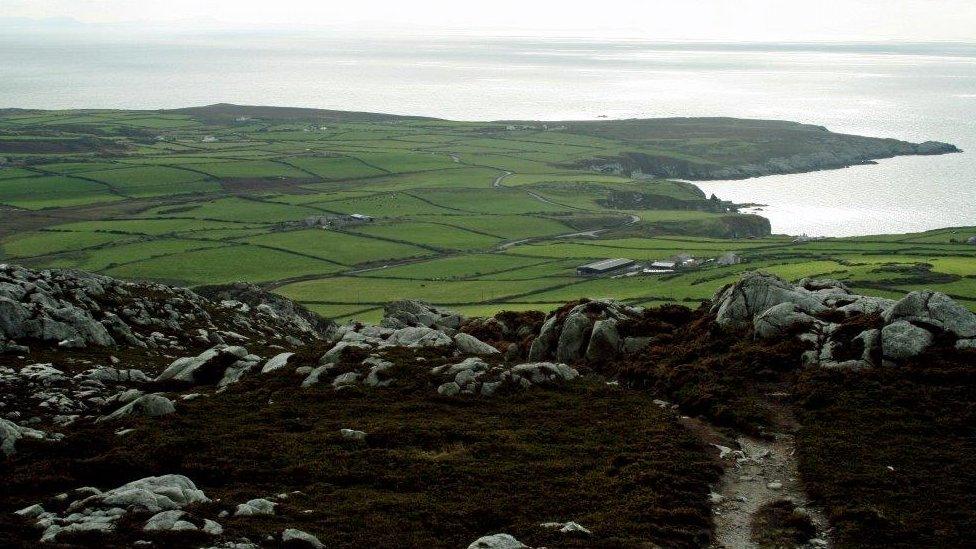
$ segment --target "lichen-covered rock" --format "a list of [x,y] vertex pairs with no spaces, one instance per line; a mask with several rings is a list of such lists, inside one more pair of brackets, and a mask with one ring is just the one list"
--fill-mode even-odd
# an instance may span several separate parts
[[153,515],[146,523],[143,528],[144,531],[201,531],[207,534],[214,535],[219,535],[223,533],[223,529],[217,522],[207,519],[198,519],[181,510],[168,510]]
[[642,309],[627,306],[612,300],[582,301],[568,310],[564,309],[551,313],[542,326],[539,334],[532,342],[528,356],[530,361],[539,361],[554,359],[563,362],[571,362],[585,358],[592,360],[606,360],[614,358],[624,349],[618,329],[619,322],[630,319],[635,319],[641,314]]
[[263,498],[257,498],[248,501],[237,506],[233,516],[247,516],[270,515],[274,515],[276,503]]
[[901,360],[918,356],[928,348],[933,342],[933,335],[928,331],[901,319],[885,326],[881,331],[881,338],[883,355],[886,359],[895,360]]
[[16,453],[16,444],[18,440],[28,438],[28,439],[57,441],[62,439],[64,435],[56,434],[52,434],[39,430],[21,426],[9,420],[0,418],[0,452],[3,452],[4,457],[8,457]]
[[453,338],[455,345],[459,351],[465,354],[480,355],[487,355],[500,354],[499,350],[492,346],[467,333],[459,332]]
[[41,342],[41,346],[72,348],[121,345],[151,350],[166,349],[176,351],[205,344],[223,343],[224,339],[274,339],[295,344],[328,337],[333,324],[285,298],[251,287],[237,292],[239,300],[211,300],[187,289],[151,283],[127,282],[100,275],[71,270],[35,270],[0,263],[0,340],[32,339]]
[[243,372],[249,370],[257,365],[257,361],[246,360],[249,354],[245,348],[237,346],[218,345],[194,357],[188,357],[177,359],[157,377],[155,381],[174,381],[192,384],[216,384],[225,385],[240,378]]
[[282,534],[282,543],[289,546],[296,545],[302,545],[316,549],[321,549],[325,547],[325,544],[321,542],[318,538],[311,534],[297,529],[290,528],[284,530]]
[[285,366],[293,355],[295,354],[290,352],[285,352],[277,355],[268,360],[262,368],[261,373],[268,373],[279,369]]
[[884,312],[884,319],[889,324],[898,321],[905,321],[928,326],[943,331],[949,332],[957,338],[971,338],[976,337],[976,315],[944,294],[939,292],[923,291],[915,291],[907,295]]
[[467,549],[531,549],[509,534],[494,534],[480,538],[469,545]]
[[431,374],[442,381],[437,390],[442,396],[456,396],[460,394],[492,396],[502,387],[507,386],[517,389],[526,389],[536,385],[558,384],[576,379],[579,375],[578,371],[564,364],[547,362],[527,363],[515,365],[491,365],[477,357],[471,357],[459,363],[442,365],[431,369]]
[[434,306],[425,302],[416,300],[401,300],[389,303],[384,308],[384,317],[380,326],[395,329],[400,329],[408,327],[427,327],[453,335],[460,327],[463,317],[456,312]]
[[586,358],[591,361],[604,360],[610,360],[616,357],[621,351],[623,347],[623,342],[620,337],[617,326],[618,321],[612,317],[607,319],[597,320],[593,325],[591,335],[587,347],[586,354]]
[[[92,488],[87,490],[90,495],[71,502],[63,513],[46,513],[38,516],[37,526],[43,530],[41,542],[54,542],[61,534],[79,532],[111,532],[121,517],[134,510],[158,514],[164,511],[178,510],[193,503],[205,503],[210,500],[187,477],[180,475],[164,475],[156,477],[149,477],[134,481],[105,492],[101,492]],[[167,522],[173,515],[163,517]]]
[[808,314],[815,314],[826,309],[821,296],[806,288],[795,286],[775,276],[759,272],[752,272],[744,274],[739,281],[717,292],[712,301],[711,312],[716,315],[716,322],[720,325],[730,327],[739,327],[750,324],[756,316],[777,305],[788,303],[794,304],[795,310]]
[[99,419],[98,421],[112,421],[127,417],[134,416],[156,417],[171,414],[175,412],[175,407],[172,401],[168,398],[160,394],[148,394],[139,397],[113,412],[109,415]]
[[410,347],[435,347],[451,345],[453,341],[450,336],[441,331],[423,326],[417,326],[415,327],[407,327],[395,330],[386,341],[387,345],[393,346]]
[[769,308],[755,316],[754,323],[755,334],[762,338],[778,338],[800,329],[808,328],[817,322],[813,317],[797,309],[796,303],[784,302]]

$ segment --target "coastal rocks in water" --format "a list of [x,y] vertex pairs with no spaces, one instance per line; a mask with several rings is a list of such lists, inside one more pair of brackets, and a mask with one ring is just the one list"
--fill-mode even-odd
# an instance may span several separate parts
[[325,544],[320,541],[317,537],[301,530],[290,528],[283,531],[282,536],[282,543],[287,546],[302,545],[316,549],[321,549],[325,547]]
[[12,421],[0,418],[0,450],[4,457],[9,457],[16,453],[16,444],[18,440],[26,438],[29,439],[55,441],[61,440],[64,435],[56,434],[50,434],[43,431],[18,425]]
[[111,421],[131,416],[135,416],[156,417],[170,414],[175,412],[175,407],[172,401],[168,398],[160,394],[148,394],[139,397],[120,408],[109,415],[99,419],[98,421]]
[[531,549],[509,534],[494,534],[482,537],[470,544],[467,549]]
[[79,532],[109,532],[113,530],[120,518],[130,511],[137,510],[157,514],[164,511],[178,510],[193,503],[205,503],[210,501],[187,477],[180,475],[165,475],[144,478],[105,492],[101,492],[93,488],[86,489],[88,496],[71,502],[64,513],[42,513],[38,515],[36,525],[43,530],[41,542],[54,542],[60,534]]

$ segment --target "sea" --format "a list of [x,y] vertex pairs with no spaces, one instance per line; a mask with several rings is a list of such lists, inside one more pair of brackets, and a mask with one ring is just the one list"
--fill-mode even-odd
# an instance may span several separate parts
[[422,115],[462,120],[530,119],[554,120],[716,116],[790,120],[825,126],[831,131],[914,141],[937,140],[956,144],[964,153],[930,157],[902,157],[850,168],[813,173],[698,183],[705,192],[734,202],[763,204],[754,210],[770,219],[774,233],[840,236],[897,233],[976,224],[976,45],[949,43],[904,44],[828,43],[794,44],[660,43],[646,40],[547,38],[512,36],[421,36],[390,38],[369,35],[308,33],[188,34],[178,36],[74,37],[22,34],[0,36],[0,107],[157,109],[227,102]]

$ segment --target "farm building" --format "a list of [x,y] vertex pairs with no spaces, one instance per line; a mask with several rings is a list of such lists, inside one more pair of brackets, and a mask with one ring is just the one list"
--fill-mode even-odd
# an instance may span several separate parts
[[965,242],[970,245],[976,245],[976,236],[972,236]]
[[373,217],[361,214],[353,214],[349,215],[327,215],[307,217],[304,221],[306,227],[337,228],[352,225],[357,225],[365,223],[370,223],[374,221]]
[[722,266],[736,265],[743,262],[743,258],[734,252],[730,252],[723,255],[716,260],[716,264]]
[[678,265],[678,263],[674,261],[653,261],[650,266],[651,269],[668,270],[674,270]]
[[635,260],[623,258],[617,258],[615,259],[608,259],[580,266],[576,270],[578,276],[597,276],[609,273],[635,265]]

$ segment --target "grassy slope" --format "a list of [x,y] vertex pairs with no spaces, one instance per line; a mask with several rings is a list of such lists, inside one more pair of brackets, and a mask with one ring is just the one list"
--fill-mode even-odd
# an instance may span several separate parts
[[[591,295],[622,298],[634,303],[703,299],[742,270],[741,266],[705,268],[679,275],[593,281],[572,278],[574,264],[610,257],[662,259],[685,252],[709,259],[733,250],[750,260],[749,268],[769,268],[791,278],[823,274],[850,280],[860,291],[894,296],[924,285],[940,289],[976,307],[976,248],[949,241],[976,234],[976,229],[836,240],[795,245],[780,237],[745,240],[707,238],[762,229],[751,219],[693,210],[607,210],[600,203],[614,190],[694,202],[705,197],[691,184],[590,173],[565,167],[577,161],[637,149],[718,164],[743,158],[758,159],[816,147],[814,138],[835,137],[820,129],[792,124],[720,119],[598,122],[571,125],[564,131],[506,130],[504,125],[301,109],[268,109],[224,105],[173,112],[120,111],[14,112],[0,117],[0,135],[27,141],[71,140],[73,149],[11,154],[18,167],[0,168],[0,203],[23,208],[45,208],[43,214],[13,211],[0,222],[0,257],[42,266],[77,266],[128,276],[197,284],[238,278],[271,283],[320,307],[350,300],[341,285],[368,286],[360,310],[410,291],[484,312]],[[304,231],[287,223],[334,213],[362,213],[378,217],[376,224],[348,229],[358,236]],[[555,239],[555,235],[622,225],[631,215],[641,220],[594,238]],[[511,269],[481,269],[477,256],[510,257]],[[931,264],[929,271],[893,271],[884,264]],[[108,134],[123,144],[111,150],[89,151]],[[390,269],[348,273],[365,263]],[[293,288],[286,284],[296,278],[319,280]],[[769,139],[777,133],[802,135],[802,139]],[[405,286],[403,277],[420,282]]]

